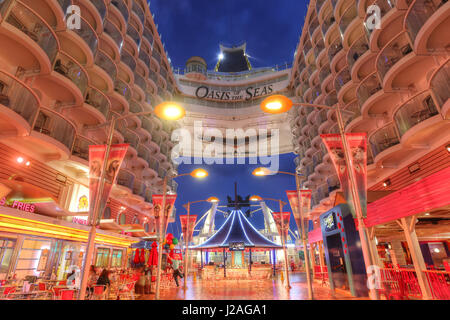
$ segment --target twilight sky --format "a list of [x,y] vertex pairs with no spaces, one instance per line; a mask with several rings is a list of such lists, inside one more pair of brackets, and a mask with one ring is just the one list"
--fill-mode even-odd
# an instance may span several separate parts
[[201,56],[208,62],[208,69],[213,69],[216,63],[220,44],[235,45],[247,41],[247,52],[250,56],[250,61],[253,67],[263,67],[292,62],[294,53],[299,40],[309,0],[150,0],[150,7],[163,42],[171,60],[174,68],[184,68],[186,60],[192,56]]

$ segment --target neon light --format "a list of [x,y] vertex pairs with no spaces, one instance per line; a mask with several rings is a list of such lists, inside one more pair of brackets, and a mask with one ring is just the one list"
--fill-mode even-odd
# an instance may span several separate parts
[[[224,243],[227,239],[230,233],[232,228],[230,226],[230,228],[227,235],[221,245],[222,246],[224,246]],[[232,212],[233,221],[232,219],[231,226],[232,226],[234,222],[235,214],[236,211],[234,209]]]
[[244,234],[250,244],[254,246],[254,243],[251,241],[250,240],[247,235],[244,227],[243,226],[242,222],[241,217],[242,212],[240,211],[238,211],[240,224],[242,229],[244,232]]
[[[259,230],[258,232],[253,226],[246,218],[245,216],[244,218],[253,230],[259,234]],[[268,241],[270,243],[275,245],[275,247],[279,247],[281,246],[268,239],[264,237],[264,240]]]
[[[220,232],[226,225],[230,219],[232,215],[230,215],[219,229],[208,241],[208,242],[213,240]],[[205,242],[203,243],[198,245],[191,248],[196,248],[201,246],[201,245],[205,243]],[[205,213],[204,217],[206,215]]]

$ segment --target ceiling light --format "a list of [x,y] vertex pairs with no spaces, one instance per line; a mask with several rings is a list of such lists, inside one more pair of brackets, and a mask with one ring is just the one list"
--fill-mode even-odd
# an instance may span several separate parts
[[439,253],[440,251],[440,249],[436,248],[434,250],[435,253]]
[[423,215],[427,216],[430,216],[430,213],[426,213]]
[[449,143],[446,147],[448,153],[449,152],[450,154],[450,145]]
[[15,160],[20,164],[23,163],[24,159],[23,157],[19,157]]
[[385,188],[391,185],[391,183],[390,179],[388,179],[384,181],[383,184],[383,185]]

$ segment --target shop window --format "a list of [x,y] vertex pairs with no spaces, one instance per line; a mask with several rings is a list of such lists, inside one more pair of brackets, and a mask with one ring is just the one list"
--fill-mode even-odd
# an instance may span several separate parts
[[41,261],[41,257],[43,250],[45,255],[45,250],[49,250],[51,247],[51,241],[44,239],[32,238],[28,238],[24,240],[17,262],[15,272],[18,279],[22,279],[28,275],[34,276],[38,276],[42,270],[38,270],[39,262],[44,263]]
[[110,249],[106,248],[98,248],[97,251],[96,257],[96,261],[95,265],[96,267],[107,268],[109,259]]
[[0,239],[0,274],[6,274],[8,271],[11,261],[12,254],[14,250],[15,244],[15,240],[11,239],[3,238],[4,239]]
[[113,250],[111,265],[111,267],[121,267],[122,265],[122,250]]
[[140,222],[137,216],[136,215],[133,219],[132,225],[133,224],[138,224],[139,226]]
[[111,211],[110,207],[106,207],[103,214],[103,219],[111,219]]

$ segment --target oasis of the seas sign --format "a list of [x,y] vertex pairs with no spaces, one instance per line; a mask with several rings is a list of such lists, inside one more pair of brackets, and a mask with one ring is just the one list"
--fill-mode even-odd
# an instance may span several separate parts
[[273,85],[272,84],[264,86],[258,87],[254,87],[250,86],[244,89],[233,91],[223,91],[215,90],[206,86],[201,86],[196,89],[195,94],[197,98],[202,99],[210,99],[226,101],[238,101],[243,100],[247,101],[255,98],[263,96],[268,95],[274,92]]

